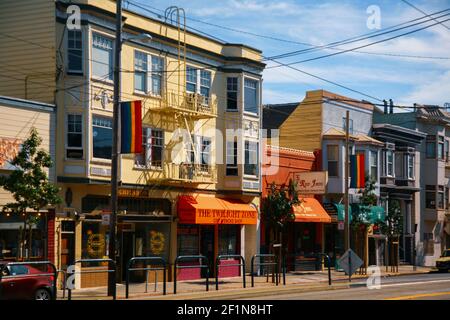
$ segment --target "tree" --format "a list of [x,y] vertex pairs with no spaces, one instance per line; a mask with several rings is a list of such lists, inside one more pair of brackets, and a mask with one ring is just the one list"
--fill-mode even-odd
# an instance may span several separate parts
[[[29,256],[31,252],[32,231],[32,227],[39,222],[39,216],[32,215],[27,212],[27,209],[31,209],[38,213],[39,211],[48,206],[53,206],[63,202],[58,194],[59,190],[57,186],[49,182],[46,171],[49,168],[53,165],[50,155],[44,150],[39,148],[42,142],[35,128],[32,128],[29,136],[23,143],[20,150],[15,158],[10,162],[16,169],[6,176],[0,176],[0,186],[11,193],[15,201],[4,205],[2,209],[3,212],[10,212],[14,214],[22,214],[25,216],[24,221],[24,232],[28,223],[29,229],[28,252]],[[25,243],[24,238],[21,243]]]
[[[273,238],[276,243],[282,244],[285,237],[283,237],[287,230],[288,223],[295,220],[295,215],[293,212],[293,206],[301,203],[301,201],[298,197],[298,193],[297,182],[291,179],[286,187],[285,183],[278,188],[274,182],[270,185],[267,197],[262,200],[262,204],[263,218],[268,228],[273,234]],[[281,258],[279,255],[278,262],[278,268],[281,269]],[[281,256],[281,249],[279,253]]]

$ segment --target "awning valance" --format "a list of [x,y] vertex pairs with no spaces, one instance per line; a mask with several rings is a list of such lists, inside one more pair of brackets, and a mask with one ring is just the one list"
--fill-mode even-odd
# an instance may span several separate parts
[[300,204],[293,206],[293,210],[295,217],[295,222],[310,222],[329,223],[331,222],[331,218],[319,202],[319,201],[314,198],[302,198]]
[[204,196],[180,196],[178,200],[178,213],[179,223],[188,224],[256,224],[257,222],[258,214],[256,209],[250,205],[234,199],[226,199]]

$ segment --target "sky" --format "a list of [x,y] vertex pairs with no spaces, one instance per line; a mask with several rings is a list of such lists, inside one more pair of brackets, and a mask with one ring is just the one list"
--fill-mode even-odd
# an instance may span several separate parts
[[[270,57],[288,52],[310,48],[302,43],[319,46],[377,31],[374,26],[383,29],[417,18],[421,18],[425,15],[400,0],[343,0],[329,1],[307,0],[211,0],[207,1],[201,0],[180,1],[176,0],[131,0],[135,2],[161,10],[171,5],[184,7],[187,18],[187,26],[205,32],[225,41],[233,43],[242,43],[262,50],[264,57]],[[446,21],[444,26],[439,24],[417,32],[360,49],[363,53],[349,52],[325,58],[293,65],[297,68],[369,95],[378,99],[393,99],[395,105],[432,104],[443,105],[450,102],[450,21]],[[269,68],[278,65],[269,60],[263,75],[263,104],[294,102],[301,101],[308,90],[323,89],[358,99],[364,99],[374,102],[378,101],[285,67]],[[409,0],[407,1],[428,14],[450,8],[450,0]],[[392,33],[337,47],[343,50],[350,49],[436,23],[432,21]],[[300,61],[337,52],[336,50],[323,48],[310,53],[303,53],[296,56],[277,60],[285,63]],[[241,30],[247,32],[283,40],[279,41],[208,25],[195,20]],[[374,11],[370,10],[374,6],[379,9],[379,19],[374,19]],[[391,55],[419,56],[423,58],[400,57]],[[368,54],[367,52],[389,54],[385,55]],[[438,57],[441,59],[426,59],[422,57]],[[450,14],[449,10],[436,16]],[[422,22],[430,18],[425,18],[415,22]],[[439,20],[450,19],[448,15]],[[129,9],[136,9],[130,4]]]

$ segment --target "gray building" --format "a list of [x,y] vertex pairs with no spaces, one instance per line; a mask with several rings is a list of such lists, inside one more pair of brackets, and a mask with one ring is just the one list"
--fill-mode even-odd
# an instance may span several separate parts
[[[415,156],[413,161],[416,166],[421,165],[417,168],[414,178],[408,177],[408,163],[403,164],[395,164],[397,160],[411,161],[408,155],[410,150],[407,146],[402,150],[395,147],[394,152],[402,152],[393,158],[393,164],[395,168],[391,175],[386,177],[386,181],[395,180],[395,184],[401,181],[398,176],[405,177],[404,183],[408,184],[414,181],[414,187],[419,188],[420,192],[416,192],[412,198],[411,203],[405,202],[406,206],[413,206],[414,215],[405,226],[405,235],[409,233],[414,234],[417,253],[416,261],[419,265],[432,266],[445,248],[450,248],[449,198],[450,159],[449,154],[450,132],[450,114],[438,106],[418,105],[412,112],[400,113],[374,113],[374,130],[381,135],[388,133],[388,125],[381,126],[378,124],[388,124],[409,129],[409,133],[415,132],[416,136],[421,135],[420,132],[424,133],[424,137],[415,149]],[[394,142],[395,146],[403,144],[402,137],[398,135],[399,130],[397,127],[397,136],[391,136],[390,143]],[[409,251],[407,241],[403,236],[403,252]],[[412,229],[417,223],[417,229]],[[403,258],[408,258],[406,253]]]

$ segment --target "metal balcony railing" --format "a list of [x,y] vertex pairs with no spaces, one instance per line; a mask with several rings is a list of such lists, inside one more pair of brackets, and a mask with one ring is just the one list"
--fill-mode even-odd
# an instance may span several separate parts
[[144,103],[144,109],[155,111],[170,113],[171,112],[184,113],[195,118],[211,118],[217,116],[217,100],[215,95],[207,97],[197,93],[181,92],[170,90],[166,90],[160,99],[147,99]]
[[217,183],[217,171],[215,166],[203,164],[183,163],[178,164],[158,161],[152,161],[144,165],[137,166],[142,169],[146,169],[146,179],[149,181],[168,181],[194,183]]

